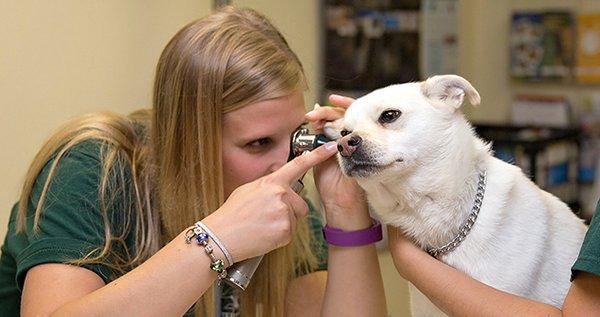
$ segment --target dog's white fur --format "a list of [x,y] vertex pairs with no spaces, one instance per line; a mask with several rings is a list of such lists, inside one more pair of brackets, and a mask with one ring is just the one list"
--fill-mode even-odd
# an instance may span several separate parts
[[[442,246],[453,238],[470,213],[475,197],[479,170],[487,170],[487,182],[482,207],[476,222],[464,241],[453,251],[440,257],[442,261],[480,281],[501,290],[553,305],[561,308],[570,283],[570,269],[576,258],[587,228],[571,211],[565,203],[539,188],[525,176],[519,168],[495,158],[491,155],[489,146],[475,135],[471,126],[457,109],[462,105],[465,96],[474,106],[480,103],[479,93],[464,79],[454,75],[433,76],[424,82],[395,85],[377,90],[355,101],[348,109],[343,119],[326,127],[326,134],[333,138],[339,137],[338,130],[343,129],[362,138],[363,157],[381,168],[367,171],[367,175],[359,175],[357,181],[367,194],[368,200],[375,214],[386,224],[398,226],[422,248]],[[414,316],[441,316],[445,315],[411,284],[411,308]],[[392,109],[400,110],[402,114],[395,122],[384,124],[377,122],[381,112]],[[347,175],[355,176],[347,159],[338,155],[342,168]]]

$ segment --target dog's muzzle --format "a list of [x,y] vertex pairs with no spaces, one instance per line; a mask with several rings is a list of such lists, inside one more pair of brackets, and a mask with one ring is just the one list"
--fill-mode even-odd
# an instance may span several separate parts
[[379,170],[380,166],[372,156],[369,145],[365,143],[361,137],[357,135],[347,135],[338,140],[338,150],[342,159],[341,163],[342,169],[348,177],[365,177]]
[[338,144],[338,150],[341,156],[345,157],[349,157],[360,147],[362,143],[362,139],[361,137],[357,135],[349,134],[339,139]]
[[350,177],[359,177],[361,178],[368,177],[381,171],[393,165],[394,163],[403,161],[402,159],[398,159],[392,162],[380,162],[378,153],[381,153],[371,143],[355,134],[350,134],[338,139],[338,150],[341,157],[340,164],[344,174]]

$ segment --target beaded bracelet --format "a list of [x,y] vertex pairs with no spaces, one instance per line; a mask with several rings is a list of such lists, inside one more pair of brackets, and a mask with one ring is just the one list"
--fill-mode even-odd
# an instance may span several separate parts
[[215,242],[214,237],[209,236],[209,235],[201,226],[195,225],[194,227],[189,229],[185,234],[185,239],[187,244],[191,244],[191,240],[195,238],[198,244],[202,246],[206,254],[210,257],[211,261],[210,268],[217,273],[219,279],[223,279],[227,276],[227,272],[223,260],[216,258],[213,253],[213,247],[208,244],[211,237]]
[[216,245],[217,245],[224,255],[228,263],[227,262],[227,267],[231,266],[234,264],[232,256],[230,254],[227,249],[224,245],[218,238],[205,224],[200,221],[199,221],[197,222],[196,222],[195,226],[200,228],[204,230],[210,237]]

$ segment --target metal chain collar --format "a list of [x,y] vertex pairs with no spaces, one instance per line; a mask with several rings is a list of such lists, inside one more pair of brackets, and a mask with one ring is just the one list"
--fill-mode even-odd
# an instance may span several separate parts
[[474,204],[471,212],[465,223],[461,226],[459,230],[459,234],[446,244],[438,248],[428,248],[427,251],[430,255],[437,258],[442,255],[454,250],[457,246],[461,244],[471,230],[479,214],[485,191],[486,179],[486,170],[480,172]]

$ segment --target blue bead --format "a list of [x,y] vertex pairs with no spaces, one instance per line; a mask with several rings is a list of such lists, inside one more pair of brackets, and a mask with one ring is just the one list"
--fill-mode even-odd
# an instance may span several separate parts
[[201,233],[196,236],[196,241],[197,239],[198,243],[203,243],[203,242],[208,240],[209,238],[208,234],[204,233]]

